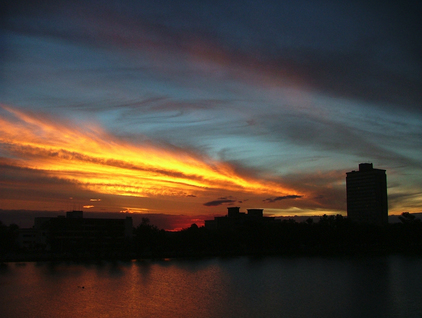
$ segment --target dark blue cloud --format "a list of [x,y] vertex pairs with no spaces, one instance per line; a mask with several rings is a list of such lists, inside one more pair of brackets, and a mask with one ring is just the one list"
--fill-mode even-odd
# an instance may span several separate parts
[[15,31],[46,36],[103,47],[152,47],[176,53],[198,50],[198,44],[204,44],[202,51],[203,58],[214,59],[213,50],[222,54],[233,64],[245,67],[257,67],[260,71],[282,76],[292,81],[298,78],[309,87],[338,96],[386,102],[418,110],[422,102],[422,76],[422,41],[422,25],[419,20],[422,5],[416,1],[376,2],[360,2],[304,1],[286,2],[274,1],[246,2],[241,5],[236,1],[120,1],[23,1],[10,2],[5,15],[5,27]]
[[203,204],[205,206],[211,207],[212,206],[219,206],[225,204],[229,204],[237,202],[236,200],[224,199],[220,199],[218,200],[210,201]]
[[300,195],[287,195],[285,196],[281,196],[273,198],[268,198],[263,200],[263,202],[273,203],[277,201],[291,199],[296,199],[304,197]]

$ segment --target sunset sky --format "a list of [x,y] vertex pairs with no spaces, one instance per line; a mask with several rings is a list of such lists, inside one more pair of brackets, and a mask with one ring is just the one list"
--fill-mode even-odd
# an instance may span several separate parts
[[422,212],[422,46],[421,1],[173,1],[169,0],[141,1],[17,1],[3,4],[0,27],[0,210],[68,210],[78,208],[92,212],[130,212],[173,217],[182,215],[188,224],[226,213],[227,206],[240,206],[242,212],[249,208],[264,208],[264,214],[274,216],[299,215],[346,214],[345,175],[363,162],[372,162],[375,168],[387,169],[389,213]]

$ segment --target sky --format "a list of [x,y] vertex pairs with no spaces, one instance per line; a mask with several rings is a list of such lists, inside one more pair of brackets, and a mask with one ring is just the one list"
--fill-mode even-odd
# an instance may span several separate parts
[[[387,171],[389,214],[422,211],[422,46],[421,3],[416,1],[174,1],[166,0],[144,1],[17,1],[3,3],[0,25],[0,210],[52,211],[81,209],[85,211],[135,213],[178,219],[182,216],[188,224],[226,214],[228,206],[238,206],[243,210],[262,207],[267,216],[346,214],[345,173],[357,169],[360,162],[368,162]],[[167,222],[168,229],[184,226]]]

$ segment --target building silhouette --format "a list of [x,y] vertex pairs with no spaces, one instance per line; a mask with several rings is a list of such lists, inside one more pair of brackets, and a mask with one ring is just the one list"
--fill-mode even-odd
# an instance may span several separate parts
[[276,217],[267,217],[263,216],[263,209],[247,209],[247,213],[241,212],[239,207],[228,207],[228,212],[226,216],[216,217],[212,220],[205,220],[205,228],[210,229],[224,229],[235,228],[246,225],[255,224],[265,224],[277,222],[281,221],[274,218]]
[[349,219],[355,222],[368,223],[381,225],[388,223],[387,181],[386,171],[381,169],[374,169],[372,163],[361,163],[359,166],[359,171],[346,172],[347,211],[347,215]]
[[119,219],[105,218],[83,218],[83,211],[72,211],[66,212],[66,216],[48,217],[36,217],[34,220],[34,226],[30,229],[20,229],[19,246],[30,250],[43,250],[55,252],[84,252],[107,253],[118,252],[125,247],[128,240],[131,239],[133,231],[133,222],[131,217]]

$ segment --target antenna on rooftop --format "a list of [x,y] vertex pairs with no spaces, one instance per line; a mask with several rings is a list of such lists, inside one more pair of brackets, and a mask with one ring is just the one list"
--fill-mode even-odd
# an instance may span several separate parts
[[70,203],[69,207],[69,211],[72,211],[81,210],[81,205],[76,202],[75,203],[74,197],[69,197]]
[[72,211],[73,209],[73,203],[74,205],[73,197],[69,197],[70,202],[69,200],[68,210],[67,208],[68,211]]

